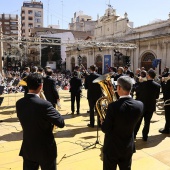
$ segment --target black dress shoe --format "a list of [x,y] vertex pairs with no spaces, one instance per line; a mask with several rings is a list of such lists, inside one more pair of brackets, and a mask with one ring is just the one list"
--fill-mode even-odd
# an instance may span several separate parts
[[169,130],[163,128],[159,130],[159,132],[165,134],[169,134]]
[[94,125],[88,124],[86,125],[89,127],[94,128]]
[[143,137],[143,139],[142,137],[143,141],[147,141],[147,137]]
[[74,112],[70,113],[73,115],[74,115]]

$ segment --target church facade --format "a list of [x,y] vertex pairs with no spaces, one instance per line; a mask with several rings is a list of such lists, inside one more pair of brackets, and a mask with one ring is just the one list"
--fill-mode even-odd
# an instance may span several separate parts
[[[158,74],[163,70],[165,66],[170,66],[170,56],[169,58],[170,50],[170,14],[168,19],[163,21],[157,21],[153,23],[139,27],[133,28],[133,23],[129,21],[127,12],[123,17],[117,15],[115,10],[109,7],[105,12],[104,16],[98,18],[96,25],[94,29],[94,36],[88,37],[86,41],[103,42],[103,46],[96,46],[89,47],[83,46],[79,46],[77,51],[77,47],[68,47],[66,51],[66,68],[72,71],[76,65],[82,65],[86,68],[95,63],[98,68],[100,73],[106,73],[106,65],[110,67],[114,67],[123,66],[127,64],[126,62],[127,56],[130,60],[129,64],[132,71],[134,71],[138,68],[145,67],[147,71],[150,68],[155,68]],[[104,42],[124,43],[127,48],[118,47],[114,48],[109,48],[104,45]],[[128,47],[128,43],[133,43],[138,47],[132,49]],[[120,55],[116,55],[118,51]]]

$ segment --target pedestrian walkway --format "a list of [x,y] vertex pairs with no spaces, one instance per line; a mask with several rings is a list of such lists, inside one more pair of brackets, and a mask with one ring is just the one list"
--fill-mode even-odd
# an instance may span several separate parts
[[[58,148],[58,156],[57,158],[58,170],[102,170],[102,148],[100,144],[103,144],[104,135],[99,129],[99,135],[98,140],[99,144],[95,145],[97,138],[97,133],[96,128],[91,128],[87,127],[88,122],[89,124],[88,103],[86,97],[87,92],[83,89],[83,96],[81,99],[81,110],[80,115],[70,115],[71,111],[70,107],[71,103],[70,98],[70,93],[66,90],[61,90],[59,91],[61,98],[61,108],[60,113],[64,116],[66,125],[63,129],[56,129],[54,134]],[[133,156],[132,170],[170,170],[170,135],[163,135],[158,132],[159,128],[164,127],[165,120],[164,119],[163,110],[158,110],[153,116],[151,124],[149,137],[147,142],[142,141],[141,128],[136,139],[136,152]],[[22,170],[22,157],[18,156],[22,140],[22,130],[19,122],[16,116],[15,109],[15,100],[10,100],[10,104],[8,107],[4,107],[5,103],[3,102],[1,107],[0,114],[0,118],[3,122],[0,123],[0,170]],[[17,95],[19,96],[16,100],[24,95],[18,92]],[[8,101],[8,97],[5,97],[5,100]]]

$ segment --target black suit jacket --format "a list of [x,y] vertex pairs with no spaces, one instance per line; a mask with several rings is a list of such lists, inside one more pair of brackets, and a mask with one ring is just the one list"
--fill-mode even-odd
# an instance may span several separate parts
[[114,81],[117,81],[118,78],[122,76],[124,76],[124,74],[117,74],[113,77],[111,78],[114,78]]
[[93,79],[94,80],[100,76],[101,75],[94,73],[92,73],[86,77],[85,80],[85,89],[87,89],[87,99],[92,99],[96,101],[101,97],[102,93],[102,91],[100,85],[97,83],[93,83]]
[[72,94],[76,94],[81,93],[81,89],[82,85],[81,79],[76,77],[72,77],[74,78],[71,78],[70,83],[70,91]]
[[23,156],[23,158],[34,161],[39,162],[48,160],[52,160],[56,158],[57,154],[56,141],[55,143],[54,137],[52,132],[53,128],[53,124],[61,128],[65,126],[64,120],[59,113],[54,108],[51,103],[47,101],[40,98],[34,94],[27,94],[25,97],[17,101],[16,106],[17,115],[23,129],[23,140],[20,152],[20,156]]
[[144,104],[144,110],[147,111],[152,112],[156,110],[156,99],[160,98],[159,97],[160,91],[160,85],[153,80],[148,80],[146,81],[138,84],[140,85],[136,88],[136,99],[142,101]]
[[51,102],[52,104],[57,103],[57,99],[59,99],[59,95],[57,90],[56,87],[56,81],[52,78],[50,76],[46,76],[44,79],[43,88],[44,94],[47,100]]
[[[170,78],[166,83],[165,88],[164,99],[165,101],[169,99],[170,99]],[[169,107],[168,105],[167,107]]]
[[114,157],[119,157],[132,155],[135,149],[134,142],[134,134],[133,134],[135,126],[139,119],[142,115],[143,109],[143,103],[139,101],[126,97],[128,98],[121,98],[117,101],[110,104],[109,104],[106,116],[104,121],[101,127],[102,130],[105,134],[103,152]]

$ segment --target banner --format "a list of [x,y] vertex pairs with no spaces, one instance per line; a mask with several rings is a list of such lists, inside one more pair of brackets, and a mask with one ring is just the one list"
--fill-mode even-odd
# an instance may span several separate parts
[[107,73],[108,71],[108,67],[111,67],[111,55],[104,55],[104,73]]
[[155,68],[157,68],[158,64],[161,62],[161,59],[154,59],[152,62],[152,66]]

